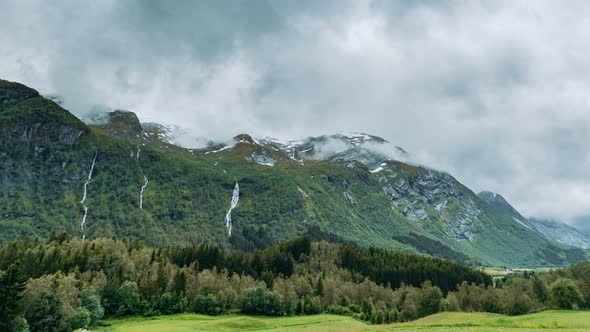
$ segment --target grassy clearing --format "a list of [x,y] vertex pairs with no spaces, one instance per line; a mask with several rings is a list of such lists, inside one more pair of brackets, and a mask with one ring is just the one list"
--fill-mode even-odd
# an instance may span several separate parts
[[484,313],[462,313],[446,312],[433,315],[410,323],[374,326],[366,324],[350,317],[331,315],[321,315],[297,317],[261,317],[238,315],[216,316],[209,316],[193,314],[185,314],[148,318],[141,317],[112,320],[107,321],[112,326],[100,328],[96,331],[154,332],[167,331],[175,332],[194,331],[390,331],[401,332],[405,331],[472,332],[513,331],[590,331],[590,312],[558,311],[546,311],[539,313],[513,317],[501,315]]
[[520,316],[507,316],[495,314],[483,313],[466,313],[446,312],[433,315],[410,323],[393,325],[385,328],[388,331],[409,331],[421,329],[426,329],[430,331],[532,331],[590,331],[590,312],[562,311],[546,311],[544,312]]
[[130,332],[191,331],[321,331],[356,331],[368,327],[366,324],[350,317],[334,315],[323,315],[288,317],[260,317],[240,315],[212,316],[193,314],[181,314],[151,318],[133,318],[107,321],[112,326],[99,329],[97,331],[121,331]]

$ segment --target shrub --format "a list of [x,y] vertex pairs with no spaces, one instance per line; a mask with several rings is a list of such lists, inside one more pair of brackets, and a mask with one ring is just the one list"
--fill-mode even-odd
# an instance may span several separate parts
[[118,294],[118,303],[119,305],[116,314],[117,316],[134,315],[140,313],[139,308],[140,300],[137,283],[130,281],[125,281],[119,289]]
[[345,315],[349,316],[353,314],[352,313],[351,310],[347,307],[339,306],[335,306],[331,305],[326,308],[325,312],[330,314]]
[[512,289],[512,291],[508,294],[508,298],[506,304],[505,310],[507,314],[512,315],[520,315],[525,314],[529,312],[532,306],[532,302],[529,296],[522,292],[518,290]]
[[227,313],[229,307],[227,299],[221,291],[216,294],[211,293],[204,295],[206,294],[200,294],[195,298],[194,305],[194,312],[199,313],[210,315],[218,315]]
[[486,312],[497,313],[502,313],[503,309],[501,297],[501,290],[490,287],[488,287],[486,291],[482,293],[481,300],[481,309]]
[[427,281],[422,284],[419,295],[419,304],[418,315],[421,317],[437,313],[440,309],[443,296],[442,292],[440,288],[435,286],[432,286],[431,282]]
[[320,297],[316,296],[314,297],[306,297],[304,300],[304,313],[308,315],[319,314],[322,312],[322,309]]
[[561,278],[554,282],[551,286],[551,294],[553,303],[557,308],[564,309],[572,309],[578,305],[583,302],[581,293],[575,283],[569,279]]
[[90,315],[90,326],[94,326],[104,315],[104,309],[101,304],[100,296],[97,291],[94,287],[88,287],[81,291],[80,298],[81,306],[89,311]]
[[13,320],[12,325],[12,327],[11,332],[28,332],[30,331],[28,322],[27,321],[23,316],[18,316]]
[[81,308],[74,313],[70,316],[68,317],[67,321],[68,325],[71,330],[84,329],[88,328],[90,326],[91,320],[91,315],[90,311],[85,308]]
[[255,287],[247,290],[241,302],[240,308],[243,313],[252,314],[257,314],[275,316],[280,316],[286,314],[282,297],[281,295],[268,290],[264,287]]
[[449,293],[447,296],[446,301],[444,301],[444,309],[447,311],[457,312],[461,311],[460,307],[459,302],[455,293]]

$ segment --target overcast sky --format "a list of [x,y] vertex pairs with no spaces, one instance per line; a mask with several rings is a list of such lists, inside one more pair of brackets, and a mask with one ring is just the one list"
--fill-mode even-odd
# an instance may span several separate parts
[[526,216],[557,218],[569,222],[590,214],[590,3],[586,1],[299,1],[155,1],[139,0],[63,1],[0,0],[0,78],[23,82],[45,93],[63,94],[68,108],[78,115],[97,103],[135,111],[143,121],[151,120],[188,127],[195,135],[224,140],[244,131],[259,136],[291,138],[343,131],[361,131],[381,136],[411,152],[420,162],[449,172],[476,192],[487,189],[501,193]]

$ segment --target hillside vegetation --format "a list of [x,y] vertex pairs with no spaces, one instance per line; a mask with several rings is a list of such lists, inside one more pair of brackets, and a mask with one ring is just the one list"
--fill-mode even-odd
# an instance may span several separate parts
[[[364,140],[372,144],[386,144],[383,139],[368,135],[334,135],[310,139],[289,154],[286,147],[270,141],[257,141],[247,135],[238,135],[234,145],[191,150],[168,144],[157,132],[148,132],[133,113],[120,111],[109,113],[101,125],[87,125],[55,103],[42,97],[34,90],[12,82],[0,81],[0,182],[0,242],[27,238],[45,240],[53,233],[67,232],[72,238],[129,237],[157,247],[195,243],[215,243],[226,249],[251,251],[300,236],[307,236],[314,240],[325,240],[430,255],[472,265],[521,267],[526,266],[561,266],[587,259],[583,251],[558,244],[519,224],[510,217],[490,206],[448,174],[392,160],[363,148]],[[338,140],[350,148],[329,158],[320,158],[309,153],[330,140]],[[231,236],[225,220],[236,184],[239,183],[238,204],[231,212],[232,225]],[[81,226],[86,207],[88,216]]]
[[137,241],[105,239],[84,241],[68,240],[64,233],[46,243],[30,242],[11,242],[0,247],[0,293],[4,296],[0,308],[1,330],[11,326],[28,326],[31,331],[67,331],[96,325],[104,318],[135,316],[154,316],[188,312],[212,315],[225,315],[236,310],[244,314],[274,316],[296,316],[326,313],[341,315],[376,324],[411,321],[440,311],[487,312],[520,315],[550,308],[573,309],[590,307],[590,263],[579,263],[568,268],[539,275],[528,273],[520,277],[506,277],[493,284],[490,276],[481,271],[444,260],[371,248],[365,249],[343,244],[313,243],[303,237],[250,253],[226,251],[214,245],[207,244],[161,249],[150,248]]

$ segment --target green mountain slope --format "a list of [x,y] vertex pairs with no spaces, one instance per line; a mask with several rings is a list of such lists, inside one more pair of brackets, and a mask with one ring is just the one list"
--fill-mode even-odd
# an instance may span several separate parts
[[[190,150],[167,143],[161,133],[143,128],[133,113],[119,111],[111,113],[103,124],[91,126],[85,124],[53,102],[39,96],[37,92],[16,83],[0,81],[0,220],[0,241],[23,237],[46,237],[52,232],[66,231],[73,236],[137,237],[158,246],[208,241],[227,247],[250,250],[305,234],[317,239],[326,239],[421,253],[474,264],[520,266],[565,264],[585,258],[583,253],[549,241],[490,206],[448,174],[392,160],[365,148],[363,144],[384,144],[384,140],[368,135],[312,138],[295,147],[272,141],[258,141],[246,135],[237,136],[233,146],[212,146],[206,149]],[[347,148],[329,156],[318,157],[321,144],[330,140],[344,141]],[[240,185],[239,202],[231,214],[232,224],[231,237],[225,221],[236,182]],[[85,232],[81,228],[84,206],[88,208]],[[87,197],[82,205],[86,183]]]

